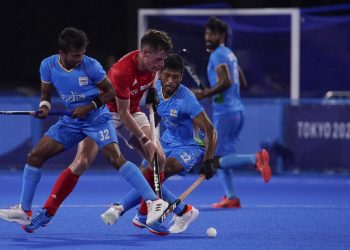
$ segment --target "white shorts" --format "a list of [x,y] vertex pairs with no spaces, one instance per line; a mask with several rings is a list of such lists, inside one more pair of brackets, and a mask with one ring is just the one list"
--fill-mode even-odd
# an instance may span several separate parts
[[[113,125],[116,129],[117,133],[126,143],[130,148],[133,145],[129,145],[129,142],[132,137],[134,137],[134,134],[127,128],[125,126],[121,120],[120,117],[119,113],[111,112],[112,116],[112,121]],[[132,114],[131,114],[137,124],[140,128],[146,127],[150,127],[150,123],[145,113],[141,112],[136,112]]]

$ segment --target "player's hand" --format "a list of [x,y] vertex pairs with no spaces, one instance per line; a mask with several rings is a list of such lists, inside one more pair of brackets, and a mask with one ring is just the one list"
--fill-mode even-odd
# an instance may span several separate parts
[[214,166],[214,161],[213,159],[209,159],[202,163],[201,168],[200,166],[199,172],[200,174],[204,174],[207,180],[211,178],[215,175],[216,171],[216,170]]
[[45,105],[44,105],[40,107],[37,114],[36,113],[35,118],[44,119],[48,116],[49,110]]
[[144,136],[140,141],[143,146],[145,150],[145,156],[147,160],[147,161],[151,163],[153,161],[154,155],[156,152],[156,147],[154,143],[146,136]]
[[93,104],[92,103],[88,103],[90,104],[83,105],[76,108],[74,110],[71,115],[72,118],[78,118],[85,119],[86,115],[95,108]]
[[152,87],[150,88],[149,88],[146,98],[146,104],[153,104],[153,107],[156,107],[159,103],[159,99],[156,88]]

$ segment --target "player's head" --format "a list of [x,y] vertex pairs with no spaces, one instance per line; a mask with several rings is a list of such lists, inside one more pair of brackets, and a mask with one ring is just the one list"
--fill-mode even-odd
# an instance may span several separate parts
[[207,22],[205,26],[205,44],[208,52],[209,51],[210,52],[216,49],[220,44],[225,43],[226,38],[228,33],[228,26],[225,22],[220,19],[216,17],[210,17]]
[[82,60],[84,53],[85,55],[86,48],[89,42],[87,37],[84,31],[77,29],[73,27],[66,27],[60,34],[58,38],[58,44],[59,48],[60,60],[63,65],[66,69],[70,69],[79,66]]
[[176,54],[169,54],[167,58],[165,59],[164,66],[161,70],[160,73],[160,79],[162,84],[162,88],[163,94],[167,97],[171,96],[178,88],[181,82],[183,77],[184,67],[184,63],[182,57]]
[[139,67],[141,70],[145,70],[149,71],[154,72],[160,69],[164,65],[164,61],[168,53],[172,47],[172,43],[171,39],[165,32],[157,30],[151,29],[146,32],[143,36],[141,40],[140,54],[138,58],[139,62]]

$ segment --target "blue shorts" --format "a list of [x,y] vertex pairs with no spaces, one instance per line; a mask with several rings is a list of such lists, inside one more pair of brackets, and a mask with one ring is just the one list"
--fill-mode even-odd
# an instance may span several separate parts
[[235,144],[238,139],[241,132],[243,128],[245,117],[243,111],[238,111],[217,115],[213,115],[213,124],[217,131],[217,146],[215,156],[221,156],[226,155],[230,153],[234,153],[236,151]]
[[116,132],[113,126],[111,118],[111,114],[108,112],[96,112],[96,114],[90,114],[87,120],[79,119],[75,119],[65,116],[55,124],[49,128],[49,130],[44,134],[47,136],[62,144],[65,149],[69,149],[77,144],[88,136],[94,140],[97,144],[99,148],[103,148],[106,145],[112,143],[118,143]]
[[205,149],[206,148],[195,145],[185,146],[174,146],[162,144],[164,153],[165,153],[166,157],[167,158],[171,157],[176,159],[180,162],[184,169],[185,170],[177,174],[184,176],[191,170],[194,166],[203,161],[204,153],[205,153]]

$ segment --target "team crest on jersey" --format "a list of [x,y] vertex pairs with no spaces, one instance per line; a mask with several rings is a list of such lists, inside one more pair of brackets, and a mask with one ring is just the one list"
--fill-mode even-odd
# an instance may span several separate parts
[[177,117],[177,110],[171,109],[170,110],[170,116]]
[[82,86],[88,85],[88,77],[79,77],[79,85]]

